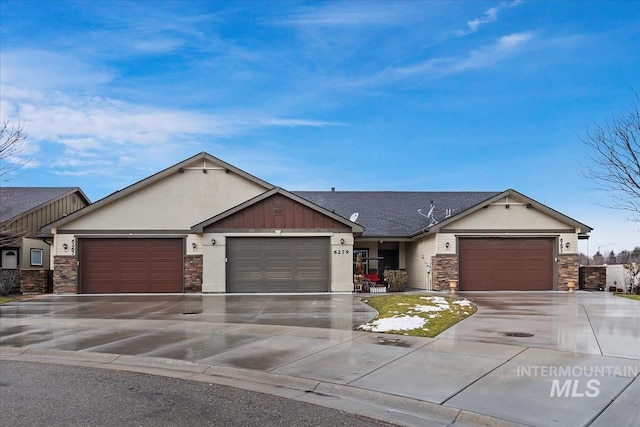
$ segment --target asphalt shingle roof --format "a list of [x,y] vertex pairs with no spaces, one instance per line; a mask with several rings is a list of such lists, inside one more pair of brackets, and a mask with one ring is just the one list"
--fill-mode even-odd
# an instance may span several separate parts
[[417,212],[420,208],[422,214],[427,215],[433,203],[433,218],[439,222],[444,221],[448,209],[452,210],[451,217],[455,216],[501,193],[502,192],[403,192],[381,191],[295,191],[294,194],[348,219],[355,213],[359,214],[356,222],[366,228],[363,237],[410,237],[429,227],[430,219]]
[[48,202],[56,199],[66,194],[80,189],[77,187],[0,187],[0,222],[7,221],[42,205]]

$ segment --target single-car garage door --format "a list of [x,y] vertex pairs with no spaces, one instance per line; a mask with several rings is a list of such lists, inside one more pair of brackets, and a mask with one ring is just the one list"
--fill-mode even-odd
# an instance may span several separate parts
[[227,291],[247,293],[264,292],[326,292],[329,288],[329,239],[323,237],[283,238],[227,238]]
[[500,290],[553,290],[553,256],[554,240],[543,238],[460,238],[459,243],[459,286],[461,291]]
[[80,239],[80,293],[152,293],[183,292],[183,239],[117,239],[105,238],[103,239]]

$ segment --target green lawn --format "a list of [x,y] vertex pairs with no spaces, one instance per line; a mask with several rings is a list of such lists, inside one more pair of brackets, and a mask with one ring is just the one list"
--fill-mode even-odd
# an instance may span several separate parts
[[640,301],[640,295],[632,294],[623,294],[617,293],[614,295],[621,297],[632,299]]
[[357,329],[370,331],[424,337],[434,337],[463,319],[472,315],[477,311],[477,307],[468,301],[448,296],[423,294],[392,294],[388,295],[369,297],[362,300],[379,312],[378,316],[366,324],[361,326]]
[[0,296],[0,304],[2,304],[19,300],[19,297],[17,296]]

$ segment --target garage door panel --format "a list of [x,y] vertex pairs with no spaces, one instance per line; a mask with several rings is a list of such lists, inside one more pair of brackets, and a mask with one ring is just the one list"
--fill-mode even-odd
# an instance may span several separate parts
[[183,292],[183,239],[106,239],[81,239],[80,248],[80,289],[82,293],[161,292]]
[[460,284],[460,290],[551,290],[553,286],[553,256],[554,240],[545,238],[476,238],[463,238],[459,240]]
[[[329,275],[329,238],[227,238],[227,291],[232,292],[323,292],[328,291]],[[256,253],[261,255],[255,258]]]
[[322,272],[318,270],[319,271],[300,272],[298,275],[298,279],[301,281],[317,281],[321,280]]
[[291,272],[282,271],[278,272],[268,271],[266,276],[267,280],[280,281],[289,281],[293,278]]

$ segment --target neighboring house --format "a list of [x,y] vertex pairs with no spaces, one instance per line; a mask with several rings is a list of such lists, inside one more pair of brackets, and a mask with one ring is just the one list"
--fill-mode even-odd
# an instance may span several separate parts
[[22,284],[23,291],[41,292],[44,274],[50,267],[50,254],[49,245],[44,241],[36,238],[40,227],[89,205],[90,201],[80,188],[58,187],[0,187],[0,268],[2,272],[3,286],[8,286],[10,280],[12,288]]
[[568,279],[578,279],[578,239],[587,238],[591,228],[512,190],[501,192],[290,192],[267,183],[206,153],[200,153],[42,228],[40,237],[53,239],[54,291],[60,293],[200,292],[349,292],[353,290],[354,254],[363,253],[367,272],[381,274],[384,268],[407,269],[410,287],[439,290],[448,287],[448,281],[459,279],[461,290],[499,289],[564,290]]

